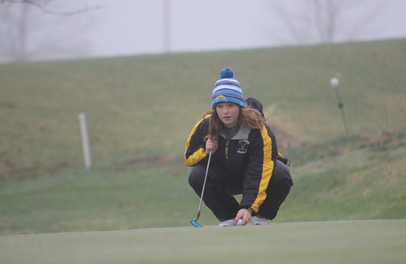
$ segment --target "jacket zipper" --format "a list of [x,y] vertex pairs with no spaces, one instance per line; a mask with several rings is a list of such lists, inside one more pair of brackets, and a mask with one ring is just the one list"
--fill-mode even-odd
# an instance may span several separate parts
[[226,159],[228,159],[228,145],[230,141],[226,141],[226,145],[225,149]]

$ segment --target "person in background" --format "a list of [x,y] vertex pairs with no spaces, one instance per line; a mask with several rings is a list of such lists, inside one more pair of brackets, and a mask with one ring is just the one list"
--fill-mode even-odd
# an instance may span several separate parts
[[[240,83],[235,79],[233,69],[225,68],[220,73],[220,79],[215,83],[212,95],[211,109],[204,114],[202,119],[194,126],[187,140],[185,147],[185,166],[192,166],[188,180],[190,185],[198,195],[201,195],[209,153],[212,150],[212,154],[203,199],[206,205],[213,213],[220,222],[219,227],[235,226],[241,218],[241,225],[245,225],[252,219],[252,225],[262,225],[269,224],[268,220],[274,219],[281,205],[287,196],[293,183],[289,170],[285,164],[278,159],[279,154],[274,134],[265,123],[265,119],[258,110],[249,107],[247,108]],[[242,194],[241,202],[237,201],[234,196]]]
[[[254,98],[250,97],[245,100],[247,106],[260,112],[261,116],[266,120],[263,112],[263,106],[261,102],[260,104],[260,101]],[[288,166],[290,166],[291,163],[289,159],[283,157],[281,153],[278,150],[278,160],[279,160],[283,163]],[[265,122],[264,124],[270,132],[271,132],[270,137],[275,137],[273,133],[269,127]]]

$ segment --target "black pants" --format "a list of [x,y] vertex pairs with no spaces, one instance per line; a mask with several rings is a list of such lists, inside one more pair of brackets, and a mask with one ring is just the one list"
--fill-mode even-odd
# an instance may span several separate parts
[[[214,164],[210,164],[203,200],[208,208],[210,208],[218,220],[223,221],[234,218],[239,210],[239,204],[233,195],[243,194],[243,183],[244,175],[230,175],[230,174]],[[287,196],[293,183],[288,167],[280,161],[276,161],[274,171],[266,191],[267,195],[257,214],[253,213],[253,215],[259,215],[271,220],[275,218],[281,205]],[[192,168],[189,177],[189,184],[200,197],[206,170],[206,165],[198,164]]]

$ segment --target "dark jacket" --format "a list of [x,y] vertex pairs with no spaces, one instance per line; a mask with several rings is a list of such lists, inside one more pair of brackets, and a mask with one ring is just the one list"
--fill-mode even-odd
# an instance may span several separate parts
[[[266,190],[273,172],[274,167],[274,163],[277,159],[278,153],[275,137],[269,127],[264,125],[261,129],[255,129],[251,130],[241,125],[238,133],[227,143],[224,135],[220,135],[218,141],[218,147],[216,151],[212,156],[211,162],[220,166],[231,174],[240,175],[244,176],[243,185],[243,196],[239,207],[248,209],[252,212],[258,212],[259,207],[266,198]],[[209,118],[207,118],[198,122],[193,128],[187,141],[185,148],[185,166],[193,166],[197,164],[207,164],[208,155],[206,154],[204,137],[208,134]]]

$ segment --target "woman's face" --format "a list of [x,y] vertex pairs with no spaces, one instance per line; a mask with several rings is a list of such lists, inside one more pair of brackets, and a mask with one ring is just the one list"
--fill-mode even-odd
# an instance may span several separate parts
[[218,103],[216,106],[216,111],[218,116],[225,126],[227,128],[231,128],[235,126],[238,122],[239,121],[239,117],[240,107],[237,105],[233,103]]

